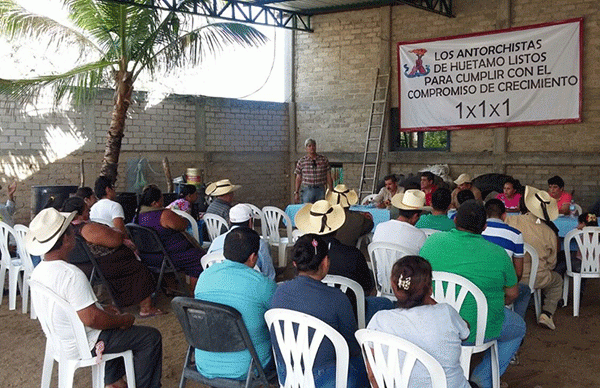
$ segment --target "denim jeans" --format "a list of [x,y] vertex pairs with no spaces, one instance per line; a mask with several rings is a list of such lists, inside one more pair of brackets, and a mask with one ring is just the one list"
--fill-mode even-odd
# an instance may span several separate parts
[[525,314],[529,305],[530,300],[531,296],[531,291],[528,285],[520,283],[518,283],[518,287],[519,291],[518,297],[513,301],[514,312],[515,312],[525,320]]
[[[498,345],[500,376],[505,372],[513,355],[517,352],[525,335],[526,327],[524,320],[515,312],[507,308],[504,308],[504,321],[502,326],[500,335],[497,339]],[[481,363],[474,368],[470,379],[481,387],[479,388],[492,388],[491,358],[491,350],[487,349]],[[486,338],[486,341],[490,340]]]
[[[368,378],[365,365],[361,356],[357,356],[349,358],[348,373],[347,388],[357,388],[370,387]],[[335,382],[336,372],[335,363],[313,368],[313,374],[316,388],[335,388]]]
[[307,186],[303,186],[302,190],[302,194],[301,198],[303,203],[314,203],[319,200],[325,199],[325,185],[321,185],[319,186],[313,186],[311,187]]

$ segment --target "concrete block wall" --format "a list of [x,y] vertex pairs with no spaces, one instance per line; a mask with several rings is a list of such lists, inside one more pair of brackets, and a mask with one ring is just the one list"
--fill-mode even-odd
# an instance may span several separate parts
[[[302,142],[308,135],[323,139],[317,146],[333,162],[344,163],[346,183],[358,186],[365,130],[349,124],[340,132],[338,123],[332,117],[333,108],[339,118],[362,117],[366,124],[374,80],[365,76],[369,67],[375,68],[384,62],[378,50],[387,44],[378,39],[386,12],[391,12],[391,44],[386,51],[392,64],[391,106],[398,106],[398,78],[396,43],[472,33],[584,17],[582,122],[574,124],[450,131],[450,152],[384,152],[381,176],[389,172],[415,172],[426,165],[440,163],[449,164],[452,176],[456,178],[461,172],[468,172],[475,176],[486,173],[504,173],[513,175],[523,183],[546,189],[549,176],[562,175],[568,191],[575,189],[575,200],[585,208],[600,198],[600,180],[596,179],[600,161],[597,157],[600,147],[600,63],[597,59],[600,53],[600,2],[585,0],[474,0],[453,2],[455,18],[448,18],[403,5],[394,6],[388,11],[376,9],[313,16],[315,32],[307,36],[300,34],[296,51],[297,73],[296,96],[298,104],[296,144],[297,156],[303,151]],[[353,65],[362,70],[357,79],[336,78],[337,84],[329,86],[311,71],[322,71],[319,58],[329,58],[328,69],[338,69],[345,65],[339,54],[342,49],[349,53],[368,53],[363,63]],[[353,86],[363,87],[363,106],[337,103],[347,98],[352,102],[356,94],[346,91]],[[360,36],[358,44],[342,43],[344,36]],[[365,29],[376,32],[371,40],[364,33]],[[358,168],[346,167],[358,163]],[[320,99],[313,96],[328,96]]]
[[[286,170],[289,163],[289,121],[287,104],[231,100],[205,97],[172,95],[155,104],[147,104],[146,93],[136,93],[128,113],[118,172],[117,191],[126,191],[128,161],[146,159],[151,169],[146,176],[146,182],[156,184],[165,192],[167,185],[162,166],[162,159],[168,156],[172,177],[184,174],[189,166],[201,169],[206,182],[226,178],[244,186],[236,196],[236,202],[250,202],[259,206],[272,205],[284,208],[288,202],[290,172]],[[32,107],[21,108],[4,97],[0,97],[0,181],[3,188],[0,192],[0,201],[5,201],[8,183],[18,180],[16,222],[28,223],[30,216],[31,187],[51,185],[80,185],[81,164],[83,160],[85,185],[92,186],[99,172],[103,156],[106,133],[109,126],[112,108],[112,93],[106,90],[92,105],[79,110],[71,109],[55,112],[43,100]]]

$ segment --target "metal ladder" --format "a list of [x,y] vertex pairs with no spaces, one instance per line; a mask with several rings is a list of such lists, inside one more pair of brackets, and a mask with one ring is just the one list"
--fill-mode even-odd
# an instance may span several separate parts
[[365,145],[359,190],[359,196],[360,202],[367,195],[372,194],[376,188],[378,175],[381,161],[381,148],[387,116],[389,95],[390,71],[386,74],[381,74],[378,68],[376,74],[376,79],[367,132]]

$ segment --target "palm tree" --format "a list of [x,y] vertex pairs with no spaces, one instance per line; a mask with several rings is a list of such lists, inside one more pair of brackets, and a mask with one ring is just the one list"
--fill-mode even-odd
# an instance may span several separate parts
[[[183,13],[159,11],[150,8],[93,0],[62,0],[63,5],[69,12],[70,23],[66,23],[29,11],[18,4],[16,0],[0,0],[0,33],[10,39],[21,38],[38,39],[45,37],[59,48],[64,45],[70,49],[79,48],[82,61],[69,71],[27,79],[12,80],[0,79],[0,93],[7,94],[22,102],[29,102],[36,99],[44,88],[52,89],[55,105],[67,98],[74,104],[79,105],[91,101],[101,87],[113,87],[115,91],[113,108],[100,175],[106,176],[116,181],[119,156],[127,112],[130,105],[134,82],[145,72],[155,75],[187,65],[197,65],[204,55],[211,54],[233,44],[251,47],[266,42],[266,37],[254,28],[238,23],[216,23],[194,26],[194,21]],[[177,11],[187,12],[194,5],[192,0],[182,0]]]

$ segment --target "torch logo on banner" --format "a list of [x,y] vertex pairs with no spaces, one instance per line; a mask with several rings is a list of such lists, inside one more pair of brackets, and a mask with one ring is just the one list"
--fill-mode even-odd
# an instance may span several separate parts
[[408,52],[413,53],[417,56],[415,64],[409,73],[409,68],[407,64],[404,64],[404,68],[405,70],[404,74],[407,78],[411,78],[425,76],[429,74],[430,70],[429,65],[423,66],[423,62],[422,58],[428,50],[420,48],[422,49],[415,49]]

